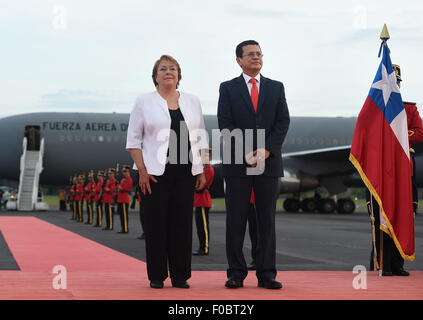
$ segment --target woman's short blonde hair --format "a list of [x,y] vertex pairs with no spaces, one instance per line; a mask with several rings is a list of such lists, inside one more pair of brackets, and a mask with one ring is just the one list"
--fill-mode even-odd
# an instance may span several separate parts
[[157,87],[158,84],[156,80],[157,73],[159,65],[164,59],[173,63],[177,66],[178,74],[178,81],[176,87],[177,89],[179,85],[179,83],[182,77],[181,74],[181,69],[179,64],[172,56],[168,55],[162,55],[155,63],[153,68],[152,75],[153,82],[156,87]]

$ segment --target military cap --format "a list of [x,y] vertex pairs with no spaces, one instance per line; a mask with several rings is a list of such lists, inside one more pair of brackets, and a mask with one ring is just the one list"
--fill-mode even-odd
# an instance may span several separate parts
[[392,64],[393,69],[395,73],[397,80],[398,81],[402,81],[401,77],[401,73],[400,66],[395,64]]
[[109,168],[108,171],[108,173],[116,173],[116,169],[114,168]]
[[94,171],[92,170],[88,173],[88,177],[94,177]]
[[79,179],[85,179],[85,175],[84,174],[80,174],[79,177]]
[[97,175],[104,176],[104,171],[102,170],[98,170]]
[[131,167],[130,165],[123,165],[122,167],[122,171],[129,171]]

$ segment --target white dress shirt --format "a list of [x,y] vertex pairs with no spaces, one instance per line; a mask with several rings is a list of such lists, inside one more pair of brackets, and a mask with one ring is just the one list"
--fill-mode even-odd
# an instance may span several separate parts
[[[252,86],[253,84],[248,81],[253,78],[243,72],[242,74],[246,82],[249,92],[249,93],[251,97],[251,92]],[[255,77],[254,77],[256,80],[256,84],[258,89],[258,93],[259,93],[260,87],[260,74],[259,74]]]
[[[137,98],[130,116],[127,137],[126,149],[138,149],[142,150],[144,163],[149,174],[159,176],[164,173],[167,159],[171,122],[167,101],[156,91],[142,94]],[[194,95],[179,91],[180,95],[178,102],[182,114],[187,125],[192,154],[192,174],[197,175],[203,172],[203,166],[199,150],[208,148],[208,135],[205,129],[203,116],[199,99]],[[137,170],[136,164],[134,163],[133,169]]]

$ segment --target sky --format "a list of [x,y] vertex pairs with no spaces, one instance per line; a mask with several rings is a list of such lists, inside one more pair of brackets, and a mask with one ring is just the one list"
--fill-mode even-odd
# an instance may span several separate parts
[[420,58],[423,47],[423,4],[421,0],[387,1],[338,1],[222,0],[155,0],[59,0],[0,0],[0,38],[2,43],[0,53],[0,117],[33,112],[107,112],[130,113],[136,98],[139,94],[155,90],[151,76],[154,63],[163,54],[170,54],[179,62],[182,70],[182,78],[179,89],[197,95],[201,101],[204,114],[216,114],[219,83],[241,75],[241,70],[235,60],[235,46],[244,40],[254,39],[259,42],[264,56],[261,75],[284,83],[287,102],[291,116],[357,116],[366,98],[380,62],[378,55],[382,27],[386,22],[391,38],[388,42],[393,63],[400,64],[403,81],[401,89],[403,100],[418,102],[419,110],[423,99],[421,74],[423,66]]

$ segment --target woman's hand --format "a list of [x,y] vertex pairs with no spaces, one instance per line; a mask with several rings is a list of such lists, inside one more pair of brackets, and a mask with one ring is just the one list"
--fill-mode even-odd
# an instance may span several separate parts
[[157,183],[157,180],[152,175],[148,174],[147,170],[144,168],[139,170],[139,184],[140,188],[144,195],[146,194],[146,189],[150,195],[151,194],[152,194],[150,183],[150,179],[151,180],[156,183]]
[[202,173],[198,175],[197,176],[195,187],[195,190],[198,191],[204,189],[206,182],[206,178],[204,173]]

